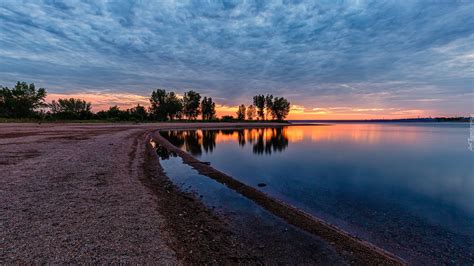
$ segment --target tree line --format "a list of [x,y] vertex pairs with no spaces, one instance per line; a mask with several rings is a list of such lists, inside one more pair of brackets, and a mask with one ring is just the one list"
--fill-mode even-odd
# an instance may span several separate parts
[[262,120],[267,120],[271,117],[272,120],[284,120],[290,112],[290,104],[288,100],[282,97],[275,97],[270,94],[265,95],[257,95],[253,97],[253,103],[247,107],[243,104],[238,107],[237,116],[237,120],[255,120],[253,119]]
[[[11,88],[0,86],[0,117],[13,118],[39,118],[55,120],[88,120],[93,119],[119,121],[154,121],[197,120],[200,116],[203,121],[219,121],[216,116],[216,105],[211,97],[203,97],[196,91],[188,90],[181,99],[175,92],[160,89],[153,90],[149,99],[150,104],[148,108],[139,104],[133,108],[122,109],[117,106],[112,106],[107,110],[94,113],[92,109],[92,104],[82,99],[68,98],[54,100],[50,103],[45,102],[47,91],[43,88],[36,88],[34,83],[18,82]],[[253,104],[247,106],[243,104],[239,106],[235,116],[223,116],[220,121],[247,120],[284,120],[290,111],[290,104],[284,97],[273,97],[273,95],[255,95],[253,99]]]

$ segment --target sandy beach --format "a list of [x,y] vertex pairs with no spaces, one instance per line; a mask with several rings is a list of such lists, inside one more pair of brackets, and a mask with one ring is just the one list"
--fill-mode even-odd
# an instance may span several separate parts
[[[403,262],[389,254],[344,235],[339,232],[324,229],[324,224],[313,225],[311,221],[303,221],[292,211],[281,209],[275,204],[266,206],[268,199],[258,203],[290,224],[292,234],[278,234],[269,229],[259,228],[255,233],[232,228],[227,221],[200,202],[195,196],[181,191],[166,177],[150,144],[150,138],[173,150],[172,146],[157,135],[157,129],[173,129],[254,127],[258,124],[230,123],[92,124],[1,124],[0,129],[1,206],[0,263],[154,263],[165,264],[214,263],[271,263],[398,264]],[[183,152],[182,156],[185,162],[192,163],[193,158]],[[207,166],[201,164],[197,171],[205,172]],[[240,192],[247,196],[251,195],[244,189]]]

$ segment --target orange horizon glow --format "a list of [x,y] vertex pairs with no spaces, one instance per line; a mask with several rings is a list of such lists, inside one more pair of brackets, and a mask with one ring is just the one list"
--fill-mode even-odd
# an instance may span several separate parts
[[[420,133],[416,129],[404,128],[400,128],[396,126],[373,124],[368,125],[354,124],[337,124],[339,125],[319,126],[294,126],[281,128],[281,131],[277,132],[275,128],[256,128],[233,130],[223,133],[223,130],[216,130],[220,133],[215,134],[213,137],[216,144],[222,143],[237,142],[243,145],[247,143],[256,143],[260,140],[265,143],[269,143],[275,138],[282,138],[293,143],[296,143],[309,140],[315,142],[347,141],[360,143],[375,144],[383,142],[405,143],[408,144],[417,142]],[[200,129],[193,132],[196,144],[203,146],[205,141],[203,130]],[[178,131],[184,136],[190,135],[190,131]]]
[[[283,127],[280,134],[291,142],[296,143],[303,141],[306,139],[316,142],[323,141],[335,141],[348,140],[354,142],[362,142],[370,144],[376,144],[385,141],[400,143],[416,143],[419,132],[416,130],[410,130],[410,128],[405,128],[401,129],[397,127],[393,127],[388,130],[383,130],[388,126],[377,124],[366,125],[354,124],[348,125],[314,126],[315,127],[300,126]],[[264,141],[269,141],[276,136],[276,131],[272,128],[253,128],[241,130],[242,134],[241,137],[236,129],[230,134],[217,134],[215,139],[216,143],[234,142],[238,142],[240,137],[251,143],[256,142],[257,136],[261,136]],[[203,135],[202,130],[197,130],[198,142],[202,144]]]
[[[356,107],[337,107],[308,108],[298,105],[292,105],[287,120],[355,120],[378,119],[399,119],[408,118],[446,116],[437,113],[430,110],[414,109],[371,107],[364,108]],[[148,96],[144,96],[130,93],[107,93],[102,92],[98,93],[87,93],[65,94],[51,93],[47,95],[46,100],[48,102],[62,98],[79,98],[91,103],[93,112],[105,110],[112,106],[117,105],[122,109],[126,109],[134,107],[138,104],[147,107],[150,105]],[[216,112],[218,117],[229,115],[235,116],[239,106],[229,106],[216,104]]]

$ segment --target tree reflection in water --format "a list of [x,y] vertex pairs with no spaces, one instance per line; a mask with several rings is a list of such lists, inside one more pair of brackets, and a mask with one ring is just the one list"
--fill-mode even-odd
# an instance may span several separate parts
[[216,140],[217,134],[218,132],[214,130],[205,130],[203,131],[202,132],[202,145],[206,153],[211,152],[213,151],[216,146]]
[[179,156],[175,153],[176,152],[170,151],[161,145],[157,145],[155,148],[157,154],[161,160],[167,160],[171,157],[175,157]]
[[286,132],[286,127],[280,128],[269,128],[247,129],[234,129],[212,130],[192,130],[170,131],[164,131],[160,132],[161,135],[176,146],[185,150],[195,156],[201,155],[203,150],[207,153],[213,152],[216,146],[216,143],[229,140],[237,141],[239,145],[243,147],[247,144],[251,144],[253,152],[256,154],[270,154],[273,152],[281,152],[287,147],[289,142]]
[[201,146],[202,142],[202,136],[196,131],[188,131],[184,138],[185,140],[185,149],[192,154],[198,156],[202,154],[202,150]]

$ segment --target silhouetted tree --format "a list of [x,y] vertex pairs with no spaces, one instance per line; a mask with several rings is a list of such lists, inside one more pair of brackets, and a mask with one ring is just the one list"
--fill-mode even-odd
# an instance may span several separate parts
[[137,106],[130,109],[128,111],[130,115],[130,118],[136,121],[142,121],[146,120],[147,116],[147,112],[145,108],[142,106],[138,104]]
[[180,118],[182,114],[183,108],[183,101],[177,97],[177,95],[173,92],[168,93],[163,89],[158,89],[152,92],[150,99],[151,106],[150,111],[152,117],[160,121],[173,120],[176,118]]
[[281,97],[282,98],[276,97],[275,98],[271,109],[272,117],[277,120],[281,120],[285,119],[288,114],[290,110],[290,104],[285,98]]
[[234,117],[230,115],[225,115],[221,117],[221,121],[224,122],[229,122],[234,121]]
[[249,105],[251,106],[248,106],[247,111],[247,119],[249,120],[253,120],[253,118],[254,118],[256,114],[256,110],[254,106],[253,105]]
[[237,114],[237,120],[245,120],[245,118],[246,108],[244,104],[243,104],[238,107],[238,110],[236,114]]
[[201,97],[200,94],[192,90],[190,90],[184,94],[183,100],[184,108],[184,113],[189,120],[196,120],[200,113],[200,101]]
[[163,121],[167,120],[167,116],[168,116],[166,108],[166,91],[163,89],[156,89],[158,90],[152,92],[150,99],[150,105],[151,103],[150,112],[153,118],[158,120]]
[[124,121],[129,120],[130,115],[129,114],[128,110],[121,110],[116,104],[115,106],[111,106],[107,111],[101,111],[97,113],[97,117],[101,119],[106,119],[116,121]]
[[53,116],[57,118],[64,119],[90,119],[93,115],[91,108],[91,103],[81,99],[70,98],[68,99],[58,99],[58,101],[53,100],[49,106]]
[[116,104],[115,106],[111,106],[107,112],[109,118],[116,118],[120,119],[126,116],[124,113],[126,111],[121,110]]
[[272,107],[273,103],[273,95],[269,94],[267,94],[267,96],[265,98],[265,111],[266,109],[265,119],[268,120],[268,117],[271,112]]
[[175,119],[176,118],[180,118],[182,117],[183,107],[183,101],[177,97],[175,93],[173,92],[168,92],[170,93],[166,94],[165,101],[165,109],[167,116],[171,121]]
[[17,82],[14,88],[4,87],[0,86],[0,116],[9,117],[21,118],[26,117],[30,117],[36,114],[37,109],[48,106],[44,102],[47,93],[45,89],[43,88],[36,89],[34,83],[28,84],[25,82]]
[[262,120],[264,120],[264,116],[265,100],[265,96],[263,95],[257,95],[253,97],[253,103],[254,105],[257,109],[257,116]]
[[201,107],[202,117],[203,120],[215,120],[216,111],[215,108],[215,103],[213,102],[211,97],[207,98],[208,97],[204,97],[201,103]]

